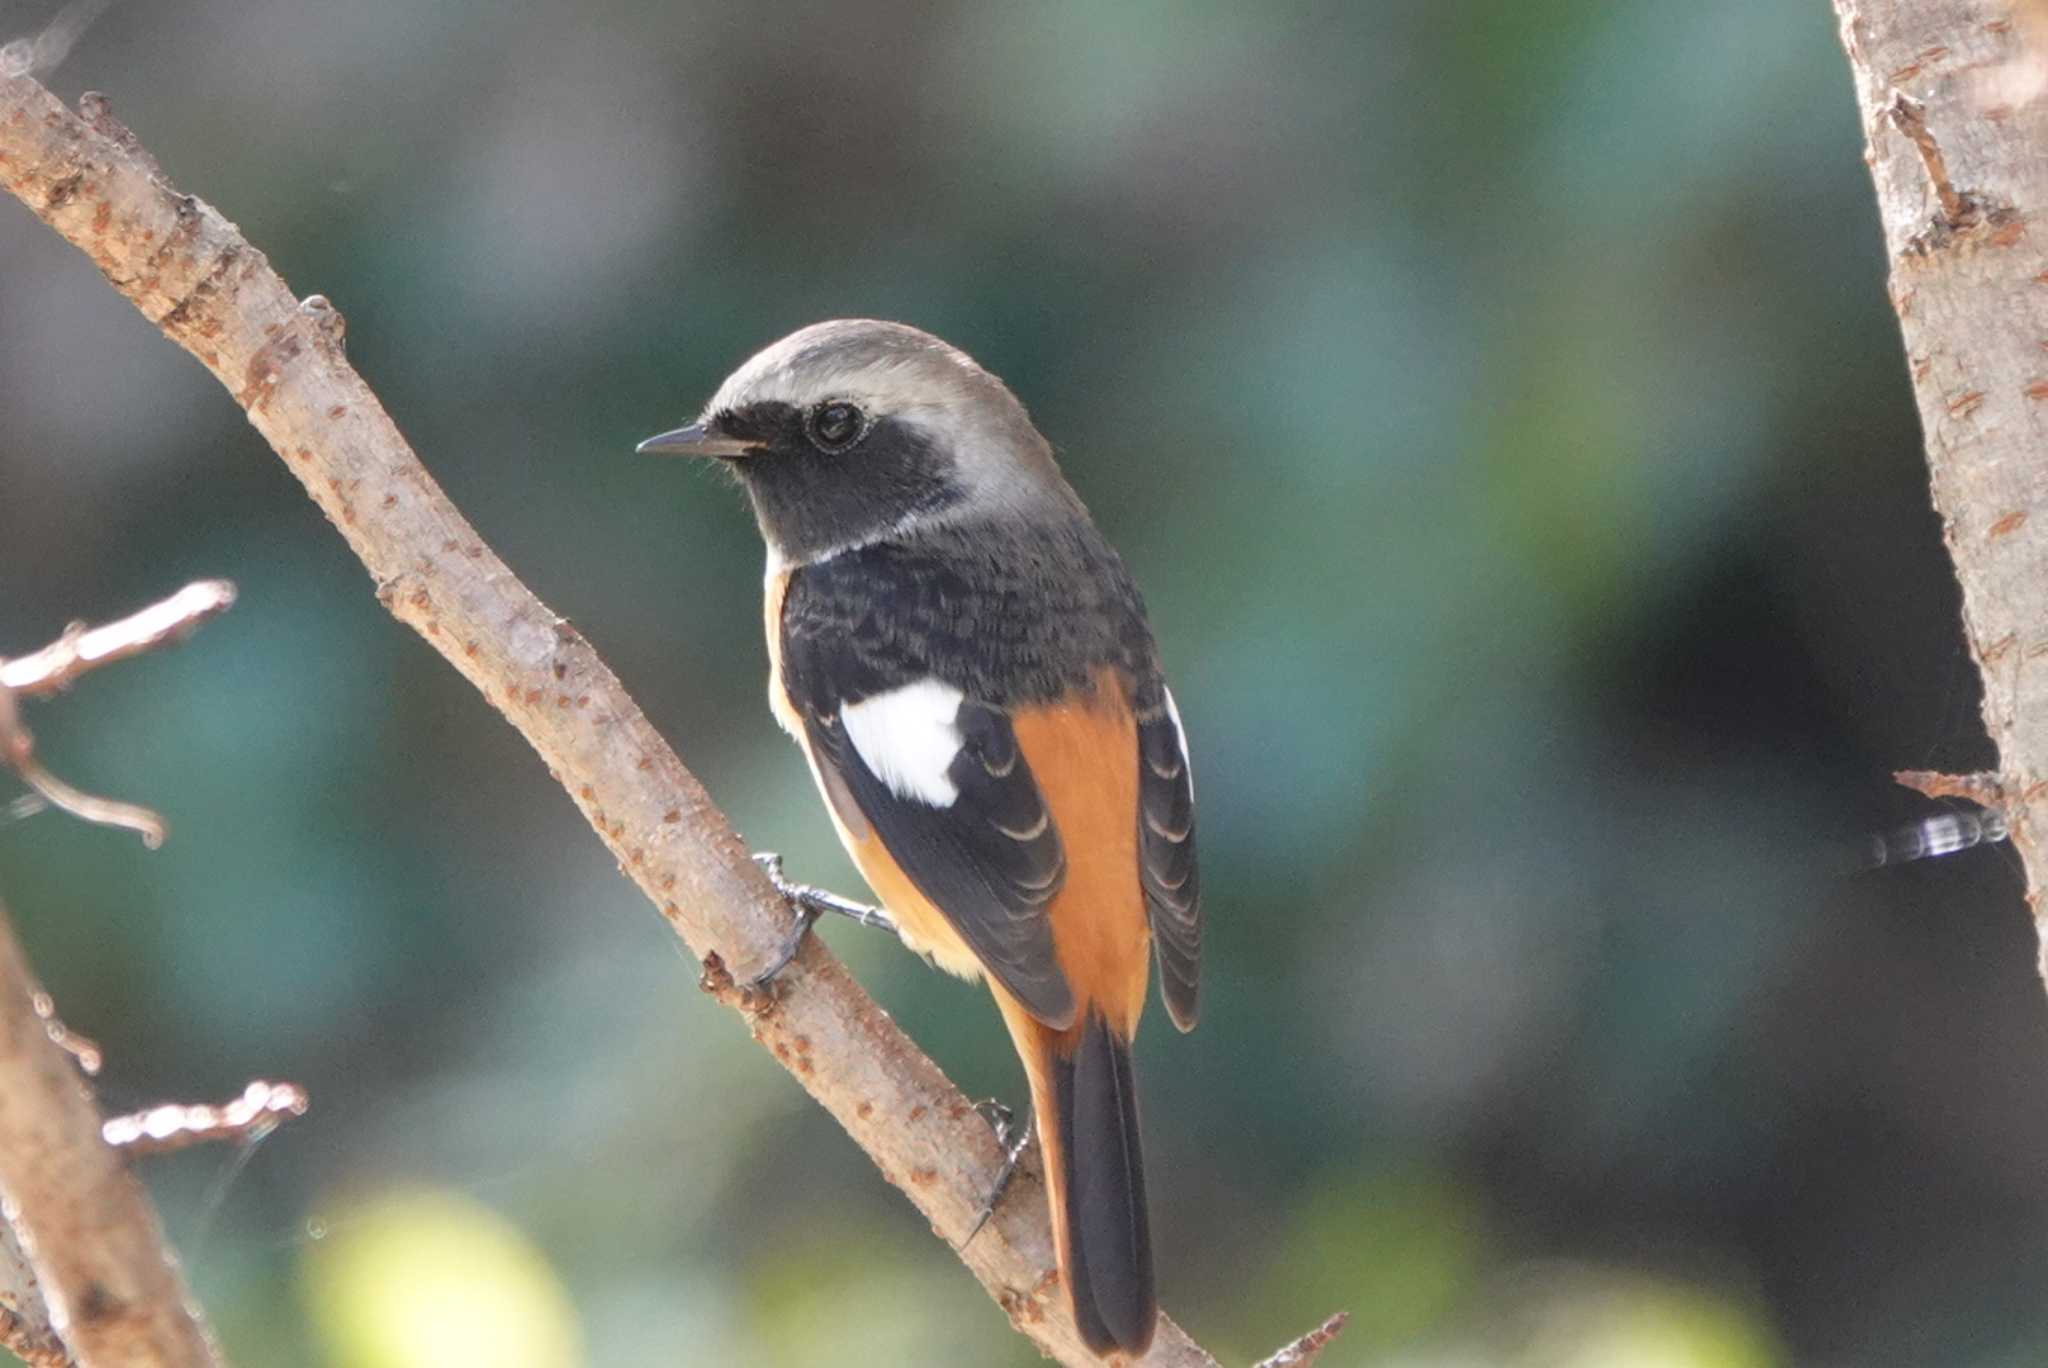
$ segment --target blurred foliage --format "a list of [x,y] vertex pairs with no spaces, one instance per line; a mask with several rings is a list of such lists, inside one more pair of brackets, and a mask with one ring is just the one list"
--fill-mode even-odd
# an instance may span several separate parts
[[333,1361],[344,1368],[430,1368],[464,1362],[515,1368],[564,1368],[583,1361],[569,1299],[544,1259],[517,1229],[475,1201],[443,1191],[392,1192],[347,1208],[331,1238],[324,1218],[308,1232],[317,1239],[303,1259],[305,1303]]
[[[1091,4],[198,0],[111,8],[54,81],[104,91],[179,183],[223,208],[294,284],[347,314],[350,352],[456,501],[546,601],[585,629],[755,845],[783,850],[798,877],[859,889],[763,701],[756,534],[713,474],[629,457],[757,346],[813,318],[865,313],[912,320],[968,348],[1022,394],[1147,591],[1196,752],[1211,926],[1205,1023],[1186,1039],[1152,1021],[1139,1044],[1164,1300],[1205,1343],[1243,1363],[1347,1306],[1341,1365],[2014,1365],[2048,1357],[2048,1072],[2032,940],[2006,852],[1844,878],[1834,842],[1920,812],[1887,773],[1985,758],[1899,353],[1851,93],[1826,6],[1778,0]],[[504,1335],[535,1363],[1033,1363],[1038,1358],[844,1138],[693,986],[693,968],[508,728],[375,604],[362,572],[218,388],[24,212],[0,209],[0,651],[132,608],[199,574],[234,577],[242,602],[185,648],[102,673],[30,714],[48,760],[76,782],[161,806],[175,831],[163,852],[47,817],[0,828],[0,888],[66,1018],[107,1046],[111,1105],[228,1095],[256,1075],[304,1082],[314,1109],[248,1156],[184,1153],[146,1168],[198,1288],[237,1362],[366,1365],[459,1359],[440,1334]],[[971,1092],[1016,1098],[1022,1086],[987,1001],[873,935],[827,930],[866,983]],[[37,28],[52,0],[10,0],[0,38]]]

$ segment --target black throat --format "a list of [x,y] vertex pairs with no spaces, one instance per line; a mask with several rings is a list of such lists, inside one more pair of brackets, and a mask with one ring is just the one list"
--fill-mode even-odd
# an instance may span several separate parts
[[890,417],[880,418],[855,446],[839,454],[820,450],[806,435],[803,413],[791,404],[758,404],[718,417],[721,430],[761,444],[755,451],[730,463],[745,487],[765,538],[789,561],[801,563],[835,550],[878,540],[916,515],[935,512],[959,501],[962,496],[952,455],[918,427]]

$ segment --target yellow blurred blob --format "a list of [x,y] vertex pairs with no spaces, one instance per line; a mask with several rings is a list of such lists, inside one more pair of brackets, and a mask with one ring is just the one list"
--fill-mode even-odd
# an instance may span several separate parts
[[1766,1368],[1783,1361],[1769,1333],[1747,1308],[1704,1289],[1645,1278],[1617,1278],[1601,1290],[1588,1289],[1579,1305],[1556,1318],[1550,1338],[1529,1361],[1542,1362],[1551,1354],[1582,1368]]
[[1789,1361],[1759,1306],[1738,1291],[1682,1282],[1629,1269],[1562,1262],[1525,1264],[1505,1271],[1471,1300],[1448,1362],[1477,1361],[1505,1368],[1774,1368]]
[[498,1213],[465,1195],[440,1189],[416,1188],[382,1193],[356,1205],[334,1208],[300,1260],[301,1287],[327,1359],[338,1368],[443,1368],[464,1363],[496,1368],[577,1368],[584,1360],[574,1309],[552,1268],[525,1234]]

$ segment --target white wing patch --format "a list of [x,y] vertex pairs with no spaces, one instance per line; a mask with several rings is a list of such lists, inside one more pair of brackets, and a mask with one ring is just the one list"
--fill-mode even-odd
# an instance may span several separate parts
[[963,692],[934,678],[929,678],[841,707],[841,715],[847,735],[863,762],[895,796],[946,809],[958,799],[958,788],[946,773],[963,745],[957,719]]

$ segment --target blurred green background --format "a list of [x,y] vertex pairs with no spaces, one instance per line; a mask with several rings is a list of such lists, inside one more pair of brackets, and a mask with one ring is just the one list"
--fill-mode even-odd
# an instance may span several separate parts
[[[328,294],[349,318],[349,351],[449,492],[537,593],[587,632],[755,845],[785,851],[794,875],[857,892],[796,756],[764,709],[757,538],[733,491],[711,473],[630,457],[756,347],[811,319],[861,313],[915,321],[966,348],[1020,392],[1147,591],[1195,750],[1210,927],[1203,1027],[1181,1039],[1154,1009],[1139,1048],[1165,1304],[1225,1361],[1248,1362],[1339,1306],[1357,1313],[1335,1365],[2020,1365],[2048,1361],[2048,1029],[2011,855],[2002,848],[1876,874],[1844,875],[1839,842],[1925,812],[1887,773],[1986,760],[1911,409],[1846,67],[1820,0],[1090,4],[192,0],[115,6],[51,79],[64,95],[102,88],[175,178],[238,222],[299,292]],[[12,202],[0,205],[0,652],[132,609],[195,576],[233,577],[242,603],[184,649],[107,671],[29,714],[48,762],[79,784],[160,806],[175,828],[164,851],[46,815],[0,828],[0,889],[66,1019],[105,1044],[110,1105],[231,1096],[251,1076],[302,1082],[314,1109],[253,1152],[151,1160],[145,1170],[229,1352],[245,1365],[1032,1364],[1037,1356],[837,1129],[694,985],[694,968],[511,730],[373,600],[366,576],[221,390]],[[989,1003],[872,934],[831,926],[832,945],[971,1093],[1023,1093]],[[0,38],[34,32],[53,6],[11,0]]]

